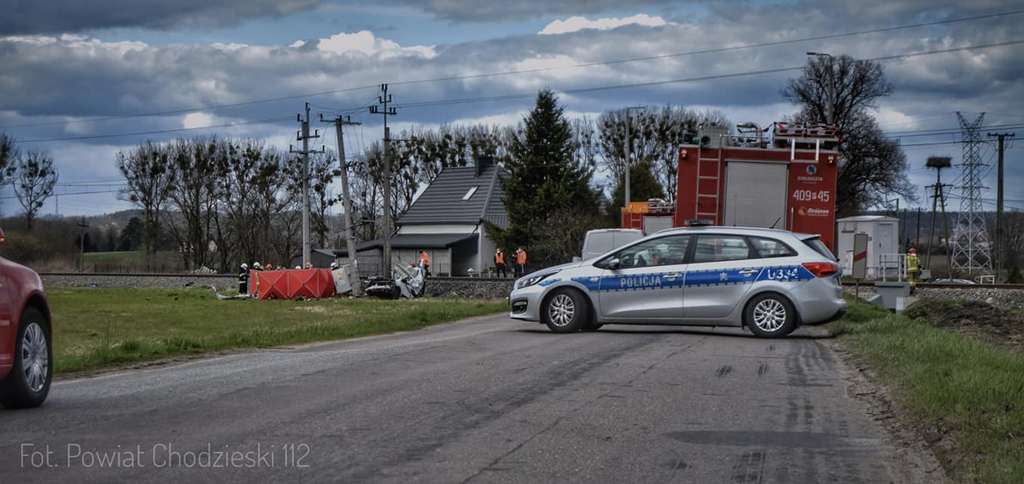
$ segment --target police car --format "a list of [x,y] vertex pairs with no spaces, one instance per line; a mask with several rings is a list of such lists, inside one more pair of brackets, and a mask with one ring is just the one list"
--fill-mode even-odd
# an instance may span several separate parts
[[552,331],[560,333],[595,330],[608,323],[731,326],[742,326],[761,337],[779,337],[787,335],[799,325],[824,323],[840,317],[846,310],[840,282],[841,270],[834,257],[818,236],[772,229],[710,226],[667,229],[591,259],[540,270],[518,279],[509,297],[512,319],[543,322]]

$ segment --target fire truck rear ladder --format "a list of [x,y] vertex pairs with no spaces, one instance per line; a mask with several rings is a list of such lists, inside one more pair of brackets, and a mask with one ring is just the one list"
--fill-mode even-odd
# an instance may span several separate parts
[[[717,150],[718,156],[714,158],[703,158],[703,149],[698,148],[698,153],[696,185],[696,195],[695,214],[697,219],[707,219],[718,225],[718,218],[720,206],[722,154],[722,149],[720,146]],[[701,198],[709,198],[713,200],[714,204],[714,212],[701,212]],[[714,181],[715,188],[713,192],[702,191],[702,180],[707,180]],[[715,162],[714,173],[707,173],[702,170],[704,162]]]

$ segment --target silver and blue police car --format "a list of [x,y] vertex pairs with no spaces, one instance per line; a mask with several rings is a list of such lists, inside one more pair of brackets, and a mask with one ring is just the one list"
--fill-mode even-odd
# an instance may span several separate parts
[[846,309],[840,282],[841,269],[835,258],[818,236],[772,229],[712,226],[667,229],[591,259],[536,271],[517,280],[509,298],[512,319],[543,322],[552,331],[561,333],[596,330],[606,323],[741,326],[762,337],[783,337],[800,325],[824,323],[840,317]]

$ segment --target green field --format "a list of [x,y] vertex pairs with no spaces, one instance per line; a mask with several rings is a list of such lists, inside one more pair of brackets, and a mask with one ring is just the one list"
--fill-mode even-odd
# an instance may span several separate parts
[[957,481],[993,483],[1024,483],[1024,355],[988,345],[973,338],[933,326],[926,320],[914,320],[853,300],[848,317],[837,322],[833,329],[843,335],[839,341],[869,363],[883,381],[891,388],[917,428],[929,430],[933,436],[941,434],[941,442],[954,444],[934,446],[937,455],[952,478]]
[[421,328],[433,324],[504,311],[505,302],[456,299],[387,300],[342,298],[302,301],[219,300],[207,289],[194,288],[175,290],[145,289],[52,289],[47,292],[54,322],[55,371],[59,374],[216,351],[324,341]]

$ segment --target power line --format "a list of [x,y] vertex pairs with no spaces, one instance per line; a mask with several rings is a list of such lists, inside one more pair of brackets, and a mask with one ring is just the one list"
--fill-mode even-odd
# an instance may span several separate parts
[[[580,63],[562,66],[554,66],[486,73],[411,80],[402,80],[389,82],[393,85],[402,85],[476,79],[543,72],[561,69],[581,68],[604,65],[609,65],[706,54],[761,48],[887,32],[1011,16],[1022,14],[1024,9],[1004,12],[879,28],[777,41],[745,44],[736,46],[704,49],[648,56],[620,58],[611,60]],[[187,108],[88,118],[83,119],[3,126],[0,129],[8,129],[82,123],[141,117],[158,116],[219,109],[329,95],[379,87],[375,84],[347,88],[251,100],[232,103],[199,105]]]
[[[910,130],[896,131],[889,131],[887,134],[897,137],[926,136],[931,135],[956,134],[960,134],[960,128],[933,128],[931,129]],[[990,125],[982,127],[984,129],[1011,129],[1024,127],[1024,124],[1020,123],[1014,123],[1012,124]],[[917,133],[915,134],[904,134],[902,133]]]
[[[559,90],[566,94],[575,94],[641,87],[650,87],[671,84],[728,79],[802,70],[804,65],[783,67],[732,73],[665,80],[630,83],[582,88]],[[975,50],[1024,44],[1024,38],[1018,40],[915,52],[862,59],[860,60],[883,62],[940,54]],[[426,101],[416,101],[399,105],[400,108],[413,108],[505,100],[521,98],[532,98],[537,94],[528,93],[472,98],[455,98]]]
[[[120,193],[122,190],[105,190],[101,191],[86,191],[78,192],[56,193],[52,194],[55,196],[69,196],[86,195],[93,194],[116,193]],[[6,200],[17,199],[17,196],[2,196],[0,200]]]
[[210,125],[188,128],[181,128],[121,133],[117,133],[59,138],[22,140],[18,141],[19,144],[65,141],[73,141],[121,137],[150,135],[192,131],[197,130],[217,128],[227,128],[244,125],[267,123],[290,119],[290,117],[277,117],[258,120],[244,121],[215,125]]
[[[774,68],[751,71],[666,80],[630,83],[560,90],[566,94],[575,94],[683,83],[728,79],[802,70],[804,66],[797,66]],[[261,120],[247,121],[218,125],[127,133],[113,133],[109,134],[19,141],[19,143],[28,143],[72,141],[182,132],[204,129],[231,127],[248,124],[255,124],[279,121],[291,118],[270,118]],[[429,101],[416,101],[398,105],[399,108],[417,108],[518,99],[533,98],[536,94],[534,92],[485,97],[440,99]],[[975,50],[1024,44],[1024,39],[1002,42],[916,52],[864,59],[862,60],[884,62],[931,55]],[[930,143],[903,145],[904,146],[921,146],[933,144],[949,144],[953,142],[947,143]]]

